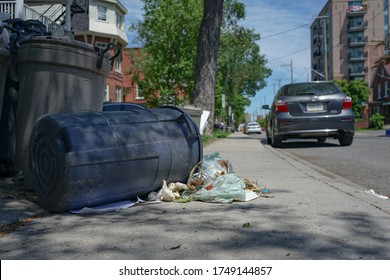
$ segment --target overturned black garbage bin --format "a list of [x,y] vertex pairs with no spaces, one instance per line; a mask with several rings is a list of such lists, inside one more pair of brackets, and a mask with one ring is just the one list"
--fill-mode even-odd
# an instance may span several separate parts
[[197,127],[187,113],[175,107],[163,107],[153,109],[137,108],[127,111],[110,111],[99,113],[84,113],[45,115],[38,119],[34,127],[30,144],[30,158],[29,163],[37,184],[36,192],[40,203],[47,210],[53,212],[69,211],[91,206],[108,203],[144,195],[161,188],[163,181],[172,182],[186,182],[193,167],[202,160],[203,153],[200,133]]

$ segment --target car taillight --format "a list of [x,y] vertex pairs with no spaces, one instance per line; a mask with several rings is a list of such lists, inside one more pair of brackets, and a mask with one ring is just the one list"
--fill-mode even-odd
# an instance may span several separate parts
[[342,110],[344,110],[352,108],[352,101],[351,97],[345,97],[343,101],[342,108]]
[[288,112],[287,106],[285,102],[281,100],[278,100],[275,104],[275,108],[276,112]]

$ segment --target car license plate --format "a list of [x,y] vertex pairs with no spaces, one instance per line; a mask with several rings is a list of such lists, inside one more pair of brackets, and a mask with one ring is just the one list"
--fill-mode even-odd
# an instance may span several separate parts
[[314,111],[323,111],[323,104],[321,103],[311,103],[307,104],[307,111],[313,112]]

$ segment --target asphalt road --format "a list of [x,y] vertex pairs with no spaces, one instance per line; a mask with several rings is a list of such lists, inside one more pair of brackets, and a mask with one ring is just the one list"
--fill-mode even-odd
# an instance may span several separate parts
[[[390,197],[390,137],[370,136],[363,133],[356,133],[352,146],[342,147],[339,145],[338,141],[330,138],[324,143],[319,143],[315,140],[307,140],[293,139],[283,142],[283,146],[277,150],[291,154],[354,182],[369,189],[373,189],[377,193]],[[257,135],[251,134],[251,138],[260,138],[263,144],[267,146],[264,132],[261,136]]]

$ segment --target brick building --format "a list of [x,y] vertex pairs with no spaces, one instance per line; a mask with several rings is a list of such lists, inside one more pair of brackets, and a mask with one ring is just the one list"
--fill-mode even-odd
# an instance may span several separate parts
[[390,124],[390,64],[385,65],[379,65],[375,70],[373,77],[372,84],[371,84],[373,91],[372,95],[373,99],[370,103],[371,114],[378,113],[385,117],[385,124]]

